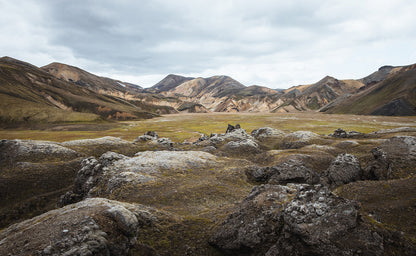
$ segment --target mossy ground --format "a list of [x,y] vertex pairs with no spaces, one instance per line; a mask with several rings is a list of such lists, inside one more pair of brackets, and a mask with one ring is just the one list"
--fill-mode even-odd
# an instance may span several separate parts
[[[416,176],[413,175],[406,178],[392,180],[378,181],[361,181],[348,184],[338,188],[335,192],[344,198],[356,200],[360,203],[362,215],[364,220],[369,222],[376,228],[391,231],[393,235],[396,233],[403,236],[401,243],[407,244],[412,248],[416,248]],[[391,251],[387,255],[401,255],[400,252],[396,254],[394,246],[386,245],[386,251]]]
[[[158,216],[158,222],[141,227],[137,242],[130,254],[137,255],[220,255],[207,242],[208,238],[219,224],[249,192],[254,184],[249,182],[244,175],[244,168],[249,165],[273,166],[296,154],[301,156],[315,171],[322,172],[339,153],[351,153],[357,155],[364,165],[372,158],[370,150],[381,143],[380,138],[387,138],[398,134],[387,134],[374,137],[361,137],[354,140],[358,143],[350,147],[338,147],[339,143],[349,139],[323,137],[313,142],[329,148],[327,149],[308,147],[293,149],[281,149],[279,140],[270,140],[262,144],[264,152],[259,154],[234,156],[212,167],[161,172],[159,180],[147,185],[125,185],[110,195],[110,199],[142,204],[154,207],[162,211],[168,211],[170,215]],[[228,124],[239,124],[249,133],[255,129],[266,126],[289,132],[304,130],[326,135],[338,128],[366,133],[380,130],[406,126],[416,127],[416,117],[394,117],[339,115],[332,115],[317,113],[294,113],[288,114],[254,113],[231,114],[227,113],[210,113],[206,114],[175,114],[142,121],[43,124],[30,128],[6,129],[0,130],[0,139],[23,139],[46,140],[61,142],[70,140],[97,138],[107,136],[114,136],[130,141],[148,131],[157,131],[160,137],[167,137],[176,142],[191,141],[199,138],[201,134],[224,133]],[[23,218],[28,218],[54,207],[56,201],[73,182],[79,163],[40,162],[39,167],[24,171],[10,168],[0,174],[0,182],[14,185],[11,191],[2,190],[0,195],[6,195],[2,214],[8,216],[0,226],[12,223]],[[359,182],[352,186],[347,185],[338,192],[343,196],[360,201],[363,206],[363,213],[376,212],[382,219],[381,223],[395,230],[403,230],[410,241],[416,241],[414,217],[414,189],[400,191],[400,184],[385,182],[373,183]],[[128,147],[114,148],[102,146],[73,148],[83,155],[99,157],[103,153],[109,150],[132,156],[135,152],[155,149],[145,143],[136,143]],[[402,185],[415,187],[414,178],[409,178]],[[191,149],[191,146],[181,145],[182,149]],[[9,212],[4,210],[16,202]]]

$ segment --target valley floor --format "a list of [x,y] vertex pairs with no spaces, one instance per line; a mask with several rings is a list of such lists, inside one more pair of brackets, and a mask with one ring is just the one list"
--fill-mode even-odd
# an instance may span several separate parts
[[223,132],[228,123],[233,124],[238,123],[249,132],[260,127],[266,126],[286,131],[308,130],[323,135],[329,134],[338,128],[366,133],[380,130],[406,126],[407,127],[416,127],[416,117],[365,116],[361,115],[345,115],[325,114],[314,112],[303,112],[300,113],[201,113],[172,114],[141,121],[132,121],[105,123],[87,123],[37,124],[30,127],[24,127],[13,129],[0,129],[0,139],[19,139],[50,140],[60,142],[78,139],[89,139],[107,136],[115,136],[127,140],[132,140],[149,130],[156,131],[163,137],[167,137],[177,142],[199,138],[201,133],[209,134]]
[[240,113],[174,114],[141,121],[86,123],[37,124],[32,126],[0,130],[0,255],[247,255],[416,255],[416,117],[404,117],[333,115],[312,112],[279,114],[265,113]]

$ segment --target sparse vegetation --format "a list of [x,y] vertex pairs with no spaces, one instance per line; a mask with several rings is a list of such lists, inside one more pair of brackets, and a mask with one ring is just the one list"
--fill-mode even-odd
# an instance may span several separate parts
[[106,123],[99,122],[95,123],[88,122],[80,123],[39,124],[28,129],[23,127],[16,129],[6,129],[0,130],[0,139],[28,139],[51,140],[60,142],[64,141],[77,139],[96,138],[106,136],[114,136],[130,141],[150,130],[157,131],[161,137],[168,137],[177,142],[199,138],[201,133],[208,135],[212,133],[224,133],[228,123],[234,124],[238,123],[245,129],[250,132],[254,129],[267,126],[289,132],[303,130],[311,131],[323,135],[327,135],[331,133],[336,129],[342,127],[346,130],[367,133],[384,129],[388,129],[405,126],[413,127],[416,126],[416,117],[393,117],[371,116],[337,115],[330,115],[319,113],[241,113],[237,114],[227,113],[207,113],[203,114],[177,114],[160,117],[149,120]]

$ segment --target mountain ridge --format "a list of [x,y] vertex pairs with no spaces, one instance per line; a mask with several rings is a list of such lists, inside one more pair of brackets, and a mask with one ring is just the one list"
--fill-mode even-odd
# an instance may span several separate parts
[[[339,80],[330,76],[326,76],[315,83],[295,86],[284,90],[274,90],[267,87],[255,85],[247,86],[228,76],[222,75],[205,78],[199,77],[188,77],[172,74],[168,75],[152,87],[144,89],[136,85],[109,78],[97,76],[77,67],[55,62],[39,68],[29,63],[8,57],[4,57],[0,59],[4,68],[13,67],[16,72],[11,78],[3,78],[3,83],[10,81],[26,79],[26,83],[39,84],[49,80],[50,85],[58,84],[68,88],[66,94],[72,90],[70,84],[79,90],[86,89],[102,97],[111,97],[111,101],[115,102],[111,109],[118,104],[123,107],[129,106],[140,111],[156,114],[165,114],[183,112],[282,112],[319,111],[327,113],[367,114],[384,115],[416,115],[416,103],[412,97],[416,87],[413,82],[416,75],[413,71],[416,64],[396,67],[392,66],[383,66],[371,74],[360,79],[353,79]],[[75,110],[62,100],[64,93],[51,95],[45,93],[41,101],[47,100],[47,104],[63,110]],[[28,97],[22,89],[18,92],[2,91],[10,96],[27,100],[34,95]],[[371,96],[381,91],[384,96]],[[90,108],[88,113],[96,113]],[[108,115],[106,119],[115,118]],[[18,69],[25,70],[19,73]],[[41,87],[46,91],[51,90]],[[98,96],[90,96],[94,99]],[[391,88],[401,88],[396,90]]]

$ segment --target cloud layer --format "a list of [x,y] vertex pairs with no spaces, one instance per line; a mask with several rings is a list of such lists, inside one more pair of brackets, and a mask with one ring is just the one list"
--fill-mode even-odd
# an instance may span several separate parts
[[264,0],[252,1],[212,0],[176,1],[147,0],[139,1],[79,0],[65,1],[61,0],[15,1],[0,0],[0,22],[8,26],[1,26],[0,54],[18,58],[42,66],[54,61],[75,65],[94,73],[135,83],[146,87],[153,85],[169,73],[191,76],[229,75],[246,85],[257,84],[275,88],[285,88],[296,85],[316,82],[325,75],[331,75],[341,79],[363,77],[383,65],[404,65],[416,62],[416,2],[412,0],[359,0],[343,1],[321,0],[312,1],[304,0],[288,1]]

